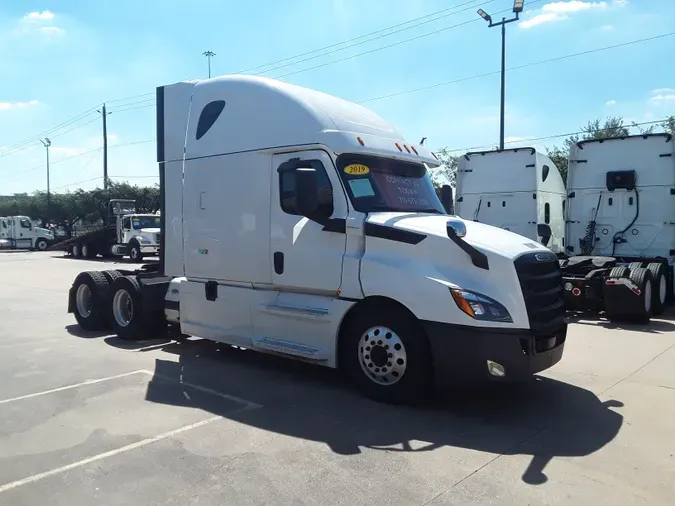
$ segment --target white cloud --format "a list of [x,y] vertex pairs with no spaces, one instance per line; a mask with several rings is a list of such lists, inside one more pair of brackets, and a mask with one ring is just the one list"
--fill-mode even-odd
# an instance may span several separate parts
[[651,93],[650,101],[654,103],[659,103],[675,101],[675,89],[669,88],[661,88],[659,89],[654,89]]
[[36,11],[31,12],[23,17],[21,18],[21,22],[30,23],[37,23],[47,21],[54,20],[55,14],[48,10],[44,10],[40,12]]
[[41,32],[48,35],[57,36],[63,35],[65,34],[65,30],[55,26],[45,26],[40,28],[40,32]]
[[606,31],[613,31],[615,29],[614,26],[610,25],[604,25],[600,27],[601,30]]
[[0,102],[0,111],[3,111],[15,109],[23,109],[34,106],[38,105],[40,103],[36,100],[32,100],[25,102]]
[[616,100],[608,100],[606,103],[607,106],[611,106],[616,104],[617,103]]
[[514,143],[521,142],[527,140],[527,137],[512,136],[508,136],[505,138],[505,142],[510,143]]
[[520,27],[526,29],[546,23],[565,20],[569,18],[569,15],[585,11],[606,9],[609,5],[604,1],[597,2],[593,1],[571,0],[569,1],[558,1],[547,4],[542,7],[539,14],[534,15],[534,16],[519,23]]

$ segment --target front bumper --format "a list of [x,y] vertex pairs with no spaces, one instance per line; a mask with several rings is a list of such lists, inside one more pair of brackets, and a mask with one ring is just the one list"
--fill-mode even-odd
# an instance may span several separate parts
[[[435,322],[424,322],[424,326],[431,348],[436,385],[441,389],[456,386],[460,383],[478,383],[494,381],[504,382],[525,380],[535,374],[551,367],[561,360],[567,333],[567,323],[541,333],[528,330],[510,329],[475,328]],[[488,371],[488,361],[495,362],[503,368],[504,376],[495,376]]]
[[159,254],[159,246],[155,245],[142,245],[141,243],[140,248],[142,253],[147,254]]

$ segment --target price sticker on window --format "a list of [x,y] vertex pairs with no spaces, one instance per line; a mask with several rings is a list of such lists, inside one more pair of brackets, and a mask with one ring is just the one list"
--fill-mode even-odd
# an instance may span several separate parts
[[351,175],[365,175],[370,172],[369,168],[365,165],[361,164],[352,164],[345,167],[344,170],[345,173]]

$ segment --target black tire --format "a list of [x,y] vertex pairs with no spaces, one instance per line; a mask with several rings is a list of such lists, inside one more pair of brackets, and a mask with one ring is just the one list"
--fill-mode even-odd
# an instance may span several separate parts
[[163,313],[144,313],[142,292],[135,275],[117,277],[113,282],[111,292],[111,320],[113,329],[119,338],[126,340],[134,341],[153,338],[164,334],[166,325]]
[[74,258],[81,258],[82,255],[81,250],[81,246],[77,244],[75,244],[71,246],[71,253]]
[[629,278],[637,285],[641,292],[639,299],[643,304],[633,306],[631,312],[636,320],[642,322],[647,322],[652,315],[653,287],[653,277],[651,271],[646,268],[631,269]]
[[135,240],[129,241],[128,250],[129,256],[132,262],[139,263],[143,261],[143,255],[139,243]]
[[74,281],[72,291],[74,314],[77,321],[82,329],[92,331],[106,330],[110,328],[108,316],[109,292],[110,286],[105,276],[101,273],[97,271],[87,271],[79,274]]
[[653,296],[652,301],[652,311],[654,315],[661,315],[665,310],[668,293],[668,281],[666,267],[663,263],[654,262],[647,265],[647,268],[651,273],[653,277],[653,288],[652,292]]
[[630,274],[630,267],[620,266],[619,267],[615,267],[611,269],[609,276],[611,278],[619,278],[628,277]]
[[628,268],[632,269],[636,269],[644,267],[643,262],[631,262],[628,266]]
[[45,251],[48,247],[48,243],[46,239],[42,238],[38,238],[35,243],[35,249],[39,251]]
[[97,254],[96,248],[94,245],[90,244],[85,244],[81,245],[82,257],[88,259],[92,259],[96,258]]
[[[417,320],[407,312],[386,307],[367,306],[350,320],[341,335],[339,346],[339,359],[340,367],[352,383],[367,396],[376,401],[392,404],[414,404],[425,400],[431,395],[433,379],[431,354],[427,339]],[[396,368],[391,361],[395,345],[386,344],[399,340],[403,348],[395,350],[403,353],[399,359],[397,368],[405,367],[401,376],[396,376]],[[361,338],[370,335],[369,342],[377,343],[370,351],[366,345],[361,352]],[[372,377],[385,374],[393,383],[388,384],[378,383]],[[377,361],[367,353],[376,350],[378,354]],[[362,366],[361,359],[373,360]],[[374,330],[377,326],[382,328],[380,332]],[[383,365],[378,369],[379,361]],[[366,373],[365,369],[369,369],[370,373]]]

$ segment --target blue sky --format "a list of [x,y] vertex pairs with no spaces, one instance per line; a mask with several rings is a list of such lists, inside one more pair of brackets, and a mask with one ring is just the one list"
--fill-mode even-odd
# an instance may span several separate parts
[[[190,78],[206,77],[207,63],[202,51],[214,50],[213,75],[238,72],[334,44],[440,11],[425,23],[379,39],[369,37],[327,50],[335,52],[298,63],[293,60],[258,69],[267,75],[357,101],[362,101],[499,70],[500,35],[475,14],[479,6],[498,18],[513,5],[512,0],[255,0],[245,2],[206,0],[124,0],[108,1],[56,0],[40,2],[5,0],[0,7],[0,58],[4,78],[0,82],[0,195],[46,189],[45,150],[37,138],[46,131],[51,140],[51,185],[54,192],[95,187],[102,173],[100,104],[108,104],[109,174],[141,185],[156,182],[153,95],[156,86]],[[674,36],[507,72],[506,137],[510,141],[574,132],[589,119],[617,114],[636,122],[653,121],[675,113],[675,68],[672,57]],[[527,0],[521,22],[507,25],[507,68],[663,34],[675,31],[674,0]],[[426,135],[429,148],[493,147],[498,142],[499,74],[495,74],[368,102],[368,106],[396,125],[414,143]],[[541,149],[561,141],[552,140],[541,143],[523,142]]]

